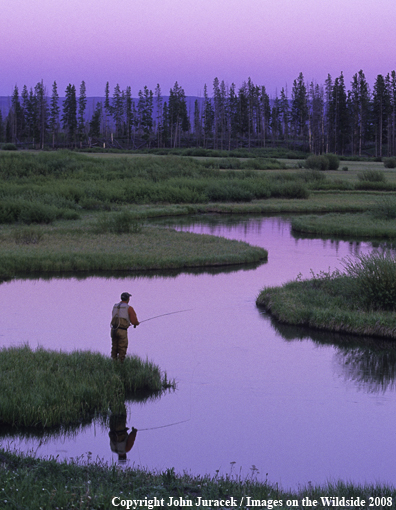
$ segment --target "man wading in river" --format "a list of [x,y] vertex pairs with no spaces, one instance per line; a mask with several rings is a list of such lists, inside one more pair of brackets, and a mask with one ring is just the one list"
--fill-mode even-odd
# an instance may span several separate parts
[[139,324],[135,310],[128,304],[130,300],[131,294],[125,292],[121,294],[121,302],[114,305],[112,313],[111,330],[112,347],[111,354],[112,359],[119,360],[123,362],[125,358],[128,345],[128,339],[127,330],[131,324],[135,327]]

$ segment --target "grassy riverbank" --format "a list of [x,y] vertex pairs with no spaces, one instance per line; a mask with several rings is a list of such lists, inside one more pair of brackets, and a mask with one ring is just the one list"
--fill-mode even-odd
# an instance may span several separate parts
[[[0,504],[2,508],[19,509],[87,509],[104,510],[117,507],[112,505],[113,497],[119,508],[127,508],[127,500],[131,501],[130,508],[150,508],[149,501],[152,506],[154,498],[163,499],[163,508],[181,508],[180,499],[189,500],[194,508],[233,507],[229,504],[234,500],[234,508],[256,507],[269,509],[279,507],[307,508],[302,505],[302,499],[308,497],[311,501],[317,500],[315,507],[319,509],[328,508],[320,498],[324,497],[344,497],[349,500],[359,498],[367,501],[363,508],[368,508],[370,503],[377,508],[395,508],[396,492],[395,487],[376,484],[329,483],[324,486],[304,486],[295,491],[278,488],[277,484],[257,481],[253,472],[251,477],[243,480],[235,476],[208,476],[176,475],[172,468],[162,472],[151,472],[135,469],[120,469],[115,466],[109,467],[100,463],[83,465],[72,462],[68,463],[54,460],[40,460],[12,454],[0,449]],[[142,500],[142,503],[134,507],[131,500]],[[259,502],[249,505],[248,497]],[[219,502],[205,503],[206,500],[214,500]],[[295,500],[294,503],[286,504],[287,500]]]
[[396,197],[393,195],[384,194],[381,196],[377,196],[372,203],[367,203],[367,210],[362,214],[329,214],[322,216],[309,216],[293,218],[292,223],[292,230],[295,232],[313,234],[323,236],[347,236],[357,238],[370,238],[375,239],[379,238],[392,239],[396,239]]
[[296,233],[303,233],[313,235],[329,237],[330,236],[345,237],[357,239],[363,238],[378,239],[396,239],[396,224],[394,219],[381,219],[374,217],[371,213],[368,212],[354,215],[350,214],[328,214],[324,216],[312,216],[292,218],[292,231]]
[[0,277],[4,279],[16,276],[69,272],[134,271],[143,270],[215,266],[259,262],[267,259],[267,251],[261,248],[251,246],[245,243],[207,235],[200,235],[150,226],[132,225],[131,232],[124,232],[121,220],[121,233],[116,233],[108,216],[103,219],[95,217],[87,218],[71,225],[67,222],[53,226],[31,226],[22,228],[17,226],[3,227],[0,232]]
[[321,273],[308,280],[296,280],[279,287],[267,287],[262,290],[256,301],[257,305],[265,307],[278,321],[294,325],[307,326],[331,331],[382,337],[396,339],[396,333],[396,262],[395,257],[388,252],[374,252],[369,255],[362,255],[355,260],[349,259],[344,260],[344,271],[335,271],[331,273]]
[[152,363],[128,356],[123,364],[115,363],[112,359],[96,353],[77,351],[70,354],[40,349],[34,351],[27,346],[19,348],[4,348],[0,350],[0,425],[9,425],[13,427],[31,427],[40,429],[72,425],[90,419],[96,414],[107,413],[109,409],[122,408],[126,398],[136,395],[140,392],[157,393],[174,386],[175,382],[167,380],[167,375]]

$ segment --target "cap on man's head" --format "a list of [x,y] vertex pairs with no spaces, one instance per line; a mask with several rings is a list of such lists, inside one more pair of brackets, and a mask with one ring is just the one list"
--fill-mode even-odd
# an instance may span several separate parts
[[128,300],[132,295],[130,293],[126,292],[125,292],[121,294],[121,300],[124,301]]

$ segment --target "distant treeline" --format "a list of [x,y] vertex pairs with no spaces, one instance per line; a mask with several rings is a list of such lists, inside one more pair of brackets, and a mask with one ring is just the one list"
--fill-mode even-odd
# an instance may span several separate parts
[[333,79],[329,74],[324,84],[307,83],[302,73],[294,80],[289,98],[287,87],[280,90],[280,94],[271,100],[264,85],[255,85],[249,77],[238,89],[234,83],[229,86],[215,78],[211,95],[206,84],[203,97],[195,100],[193,111],[190,110],[184,90],[177,82],[164,98],[159,83],[153,92],[146,86],[133,99],[130,85],[123,91],[117,83],[111,95],[109,82],[106,83],[104,99],[96,102],[91,119],[86,114],[87,99],[85,81],[81,83],[78,94],[73,84],[67,86],[64,99],[60,102],[56,82],[53,83],[50,96],[42,81],[29,91],[25,84],[20,95],[17,85],[14,89],[8,113],[3,120],[0,110],[0,143],[8,142],[24,148],[67,147],[98,147],[126,149],[196,147],[229,150],[237,148],[269,147],[277,146],[318,154],[330,152],[342,155],[372,156],[377,157],[396,155],[396,72],[378,76],[371,91],[362,69],[353,78],[347,91],[343,74]]

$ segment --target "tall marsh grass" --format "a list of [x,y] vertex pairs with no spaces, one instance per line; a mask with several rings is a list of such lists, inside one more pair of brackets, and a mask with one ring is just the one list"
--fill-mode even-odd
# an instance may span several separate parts
[[383,251],[374,251],[369,254],[362,254],[354,259],[349,257],[345,259],[343,264],[345,272],[345,276],[350,279],[355,283],[355,291],[353,294],[354,301],[361,304],[367,310],[377,310],[396,311],[396,255],[388,250]]
[[110,407],[113,409],[122,408],[125,399],[141,391],[155,393],[174,386],[174,382],[168,380],[166,374],[162,373],[158,367],[147,361],[143,361],[137,357],[127,357],[122,365],[100,354],[90,352],[78,351],[69,354],[62,352],[48,351],[41,348],[34,351],[27,346],[16,348],[4,348],[0,350],[0,424],[23,427],[45,428],[65,426],[91,419],[96,414],[106,413]]
[[66,151],[54,153],[4,153],[0,154],[0,223],[50,223],[57,219],[77,219],[79,210],[110,210],[126,204],[148,204],[159,203],[176,204],[220,202],[248,202],[255,199],[265,199],[272,196],[290,198],[305,198],[309,195],[305,185],[297,176],[285,186],[280,186],[269,173],[258,170],[281,169],[284,165],[275,160],[258,158],[241,161],[236,158],[198,159],[173,156],[167,157],[94,157]]

